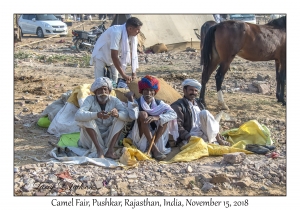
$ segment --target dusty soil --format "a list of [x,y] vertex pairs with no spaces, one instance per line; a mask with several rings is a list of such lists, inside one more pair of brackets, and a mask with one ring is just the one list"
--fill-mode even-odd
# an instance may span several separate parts
[[[22,42],[16,44],[15,52],[14,85],[14,113],[15,117],[14,138],[14,165],[17,167],[29,164],[37,164],[36,159],[40,160],[49,159],[48,153],[53,148],[47,143],[49,140],[57,143],[59,139],[47,133],[47,129],[41,128],[35,124],[43,110],[54,101],[59,99],[61,95],[79,84],[92,83],[94,79],[94,72],[93,67],[88,65],[89,54],[79,53],[72,49],[72,39],[71,35],[64,37],[57,37],[34,43],[42,40],[33,35],[24,35]],[[223,83],[224,91],[224,98],[230,110],[225,112],[235,121],[231,122],[221,121],[222,129],[225,130],[238,127],[243,123],[253,119],[267,126],[271,132],[271,136],[275,143],[276,149],[282,157],[286,158],[286,107],[277,102],[275,95],[276,82],[274,61],[260,62],[252,62],[236,57],[231,65],[231,69],[226,75]],[[139,54],[140,66],[137,73],[138,77],[150,74],[163,78],[175,89],[182,93],[180,85],[184,78],[194,78],[201,81],[200,60],[199,52],[175,50],[170,52],[156,55]],[[240,195],[241,191],[243,195],[286,195],[286,184],[273,185],[267,193],[253,189],[237,189],[212,193],[208,195]],[[217,99],[214,76],[214,72],[207,86],[206,98],[207,108],[214,116],[221,111],[217,104]],[[269,86],[269,93],[263,94],[248,89],[248,85],[257,80],[258,74],[264,77],[264,82]],[[219,162],[221,157],[206,157],[192,162],[212,163]],[[96,21],[87,21],[83,24],[86,29],[100,24]],[[184,190],[177,195],[191,195],[188,190]],[[251,158],[258,159],[260,155],[247,155]],[[77,23],[71,27],[75,27],[82,23]]]

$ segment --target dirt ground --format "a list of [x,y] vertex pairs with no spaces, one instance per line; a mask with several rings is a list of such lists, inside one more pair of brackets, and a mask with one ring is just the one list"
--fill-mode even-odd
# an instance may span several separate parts
[[[14,114],[15,118],[14,133],[14,166],[20,166],[37,163],[36,159],[41,160],[49,158],[49,152],[52,148],[47,141],[58,142],[59,139],[47,133],[47,129],[39,127],[36,123],[43,110],[54,101],[60,98],[62,94],[80,84],[92,83],[94,79],[94,72],[93,67],[88,65],[89,54],[79,53],[72,49],[72,35],[51,38],[41,42],[36,42],[42,40],[33,35],[25,35],[20,43],[16,44],[15,50],[14,87]],[[275,95],[276,82],[274,61],[260,62],[252,62],[236,57],[231,65],[231,69],[226,75],[223,84],[225,88],[224,98],[230,110],[226,111],[234,121],[230,122],[221,121],[222,129],[225,130],[238,127],[249,120],[256,120],[260,123],[266,125],[269,129],[278,151],[281,156],[286,157],[286,107],[277,102]],[[170,52],[153,56],[151,62],[141,62],[136,76],[140,77],[149,74],[164,78],[172,87],[182,93],[180,85],[184,78],[194,78],[201,81],[200,61],[200,52],[186,52],[175,50]],[[221,111],[217,104],[217,97],[214,76],[214,72],[207,85],[206,98],[207,108],[214,116]],[[265,82],[270,89],[268,95],[248,90],[247,86],[257,79],[258,73],[266,78]],[[87,21],[78,28],[84,26],[86,30],[95,25],[99,25],[99,21]],[[273,193],[277,195],[285,195],[287,190],[276,187]],[[208,157],[196,161],[214,162],[216,157]],[[164,58],[169,54],[176,58],[166,62]],[[257,193],[249,191],[244,193],[250,195]],[[77,23],[71,27],[75,27],[83,23]]]

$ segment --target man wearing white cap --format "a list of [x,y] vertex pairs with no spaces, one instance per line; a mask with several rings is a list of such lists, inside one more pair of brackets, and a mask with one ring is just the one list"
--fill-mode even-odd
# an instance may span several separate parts
[[105,157],[114,159],[118,158],[114,154],[113,148],[118,138],[125,123],[129,118],[127,110],[119,99],[113,96],[109,95],[112,89],[112,83],[110,79],[106,77],[98,77],[92,85],[91,90],[95,95],[88,96],[85,100],[80,108],[75,115],[75,119],[81,128],[80,135],[80,139],[78,143],[78,146],[89,149],[91,153],[88,157],[99,158],[103,158]]
[[180,99],[170,105],[177,114],[177,120],[179,136],[176,143],[178,145],[187,144],[191,136],[196,136],[200,137],[205,141],[209,143],[213,143],[217,142],[221,145],[229,145],[229,143],[225,141],[219,133],[219,123],[217,122],[209,111],[205,110],[204,105],[199,102],[196,97],[199,93],[201,89],[201,84],[197,80],[193,79],[187,79],[182,82],[184,97]]

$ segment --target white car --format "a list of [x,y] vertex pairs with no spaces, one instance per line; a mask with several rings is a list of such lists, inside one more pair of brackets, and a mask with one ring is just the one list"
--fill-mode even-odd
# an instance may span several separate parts
[[18,21],[18,24],[21,30],[22,34],[35,34],[39,37],[42,38],[46,35],[54,35],[58,34],[62,36],[64,36],[68,34],[68,29],[67,25],[58,19],[52,14],[24,14],[22,15],[21,15]]
[[256,16],[253,14],[230,14],[230,20],[237,20],[246,22],[250,23],[257,24],[256,20]]

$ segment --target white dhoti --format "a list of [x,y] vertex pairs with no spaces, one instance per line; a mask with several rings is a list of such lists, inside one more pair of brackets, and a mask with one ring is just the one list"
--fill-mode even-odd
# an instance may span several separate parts
[[[140,137],[138,123],[139,122],[135,121],[134,125],[128,137],[129,138],[133,141],[133,143],[140,151],[145,152],[148,148],[150,144],[149,143],[146,137],[143,133],[142,137]],[[157,147],[160,152],[166,155],[167,154],[171,152],[171,148],[167,148],[165,147],[168,141],[169,136],[169,132],[168,125],[165,131],[161,137],[158,140],[156,144]],[[150,125],[149,123],[149,129],[153,136],[154,132],[154,131]],[[159,126],[158,122],[157,125],[158,126]]]
[[[94,72],[95,78],[102,77],[106,77],[104,70],[104,69],[106,66],[105,62],[102,61],[102,60],[95,58],[93,58]],[[111,72],[110,79],[111,79],[116,83],[117,83],[118,77],[118,72],[114,65],[112,65],[110,66]]]
[[96,120],[92,120],[87,122],[77,122],[79,127],[81,127],[80,135],[80,139],[78,143],[78,146],[88,149],[91,154],[87,155],[90,157],[97,157],[97,150],[91,138],[88,133],[87,134],[86,128],[90,128],[94,130],[96,133],[99,144],[104,154],[106,153],[110,145],[112,139],[115,134],[122,130],[125,124],[125,122],[121,120],[117,119],[115,119],[112,125],[106,131],[101,133],[95,121]]
[[203,140],[208,140],[209,143],[215,142],[216,141],[216,137],[219,132],[219,125],[218,121],[216,121],[212,114],[208,111],[206,110],[202,110],[199,115],[200,119],[201,127],[201,129],[207,138]]

